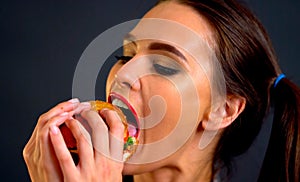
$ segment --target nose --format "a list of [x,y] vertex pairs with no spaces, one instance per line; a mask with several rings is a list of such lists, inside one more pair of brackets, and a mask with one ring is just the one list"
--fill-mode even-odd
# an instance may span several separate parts
[[132,61],[127,62],[120,70],[119,69],[115,76],[115,82],[120,86],[124,88],[130,89],[134,91],[136,91],[140,90],[141,86],[139,75],[137,70],[140,69],[134,63],[133,59]]

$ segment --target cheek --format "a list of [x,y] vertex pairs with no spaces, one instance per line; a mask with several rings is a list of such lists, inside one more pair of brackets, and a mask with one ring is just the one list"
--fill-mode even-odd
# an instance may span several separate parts
[[195,85],[197,90],[199,103],[200,103],[200,107],[199,111],[198,120],[201,121],[204,119],[208,119],[211,107],[211,89],[207,76],[202,72],[196,72],[198,73],[194,74],[194,78],[197,78],[197,80],[194,80]]
[[[181,108],[181,104],[180,95],[178,91],[174,85],[170,81],[154,76],[148,77],[150,78],[145,79],[144,84],[148,85],[143,90],[143,102],[145,123],[144,123],[146,128],[147,129],[143,130],[144,136],[144,143],[151,143],[162,139],[169,135],[175,128],[177,123],[180,116]],[[149,107],[149,101],[153,98],[152,107],[151,105],[152,111]],[[150,115],[155,117],[149,117]]]
[[[150,143],[161,140],[168,136],[172,132],[173,132],[178,125],[178,122],[183,121],[185,125],[196,126],[204,119],[208,117],[210,109],[210,90],[209,83],[205,75],[200,75],[198,73],[190,76],[193,78],[198,78],[188,85],[186,81],[182,80],[175,85],[169,81],[165,79],[153,77],[148,79],[146,83],[145,83],[149,89],[147,92],[143,91],[144,95],[144,103],[149,103],[150,97],[158,96],[163,99],[165,104],[158,103],[154,107],[157,109],[162,110],[166,109],[163,118],[157,122],[158,121],[145,120],[145,122],[156,123],[156,125],[150,128],[144,130],[144,143]],[[155,114],[150,111],[148,104],[144,104],[146,117],[151,114]],[[190,96],[191,90],[194,90],[198,95],[198,97]],[[194,107],[194,103],[199,104],[199,110],[195,111]],[[181,104],[184,102],[187,103],[186,108],[181,108],[185,106]],[[182,94],[183,94],[189,97],[183,97]],[[182,100],[187,98],[187,100]],[[191,113],[195,113],[194,115]]]

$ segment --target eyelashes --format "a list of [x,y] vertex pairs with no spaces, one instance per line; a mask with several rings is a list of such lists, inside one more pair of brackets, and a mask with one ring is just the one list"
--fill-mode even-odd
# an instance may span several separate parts
[[174,75],[178,73],[180,71],[178,70],[164,66],[161,65],[156,63],[153,63],[153,66],[156,72],[161,75],[168,76]]
[[122,64],[125,64],[133,58],[132,56],[125,56],[121,55],[123,56],[115,56],[115,57],[118,61],[122,61]]
[[[152,64],[152,65],[156,73],[157,73],[164,76],[171,76],[176,74],[180,71],[179,70],[166,66],[160,65],[162,64],[156,63],[154,60]],[[123,56],[115,56],[115,57],[119,62],[120,60],[122,64],[125,64],[130,61],[133,57],[131,56],[125,56],[121,55]]]

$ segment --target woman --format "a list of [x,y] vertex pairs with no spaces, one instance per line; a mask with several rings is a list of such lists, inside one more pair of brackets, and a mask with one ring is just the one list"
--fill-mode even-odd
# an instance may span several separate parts
[[[89,110],[89,104],[80,102],[76,99],[61,103],[40,117],[34,132],[24,150],[24,156],[32,181],[122,181],[122,175],[134,175],[134,181],[223,181],[230,172],[231,159],[247,151],[258,133],[264,120],[270,109],[274,107],[274,116],[271,137],[259,180],[264,181],[299,181],[300,168],[299,131],[300,90],[281,73],[271,43],[262,26],[248,10],[234,1],[214,1],[170,0],[161,1],[144,16],[142,20],[124,41],[124,54],[110,72],[107,84],[107,95],[111,99],[119,98],[139,116],[140,124],[136,128],[140,133],[139,138],[140,144],[132,158],[126,163],[114,159],[122,153],[122,140],[124,128],[113,111],[101,110],[101,116]],[[73,162],[58,128],[64,122],[69,126],[78,142],[80,161],[77,167]],[[90,136],[78,121],[71,116],[78,113],[92,125],[93,135]],[[167,142],[160,145],[150,146],[164,140],[168,138]],[[157,112],[163,115],[159,118],[153,119]],[[163,152],[168,148],[172,149],[167,153]],[[99,150],[106,150],[105,155]]]

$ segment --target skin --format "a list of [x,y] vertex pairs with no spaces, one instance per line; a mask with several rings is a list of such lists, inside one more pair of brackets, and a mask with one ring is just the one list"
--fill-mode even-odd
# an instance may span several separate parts
[[[177,47],[187,59],[187,64],[183,65],[187,72],[194,80],[201,103],[198,119],[198,123],[199,127],[194,129],[190,138],[183,147],[172,155],[164,159],[157,162],[136,165],[125,163],[124,174],[136,174],[134,177],[135,181],[209,181],[211,177],[211,172],[213,152],[220,135],[217,135],[207,148],[199,151],[198,144],[203,134],[204,128],[208,126],[207,122],[210,112],[210,90],[209,83],[205,74],[198,63],[186,52]],[[162,96],[167,104],[167,109],[164,119],[155,127],[142,131],[140,138],[142,144],[146,144],[154,142],[168,135],[174,128],[179,116],[175,113],[180,113],[180,102],[178,93],[173,85],[169,82],[156,76],[145,76],[138,79],[131,75],[135,62],[139,62],[141,57],[151,54],[164,54],[164,51],[157,51],[149,50],[149,45],[156,41],[140,40],[132,44],[128,44],[124,45],[124,55],[133,57],[127,64],[118,63],[112,68],[107,83],[108,93],[115,83],[125,90],[130,89],[129,101],[137,111],[140,116],[144,116],[150,113],[148,104],[151,96],[158,95]],[[197,13],[189,7],[172,2],[167,2],[159,5],[150,10],[143,18],[157,18],[170,20],[178,22],[190,28],[196,32],[213,47],[211,32],[213,32],[208,23]],[[230,124],[243,109],[245,102],[243,98],[231,96],[224,109],[228,112],[224,116],[221,124],[212,130],[220,130]],[[181,90],[187,91],[191,89],[190,85],[180,86]],[[135,153],[136,159],[143,151],[143,147],[142,147]],[[128,83],[132,83],[130,88]],[[117,74],[117,80],[114,78]],[[120,89],[121,94],[123,89]]]
[[[118,160],[122,154],[123,143],[119,142],[123,140],[123,132],[124,128],[115,112],[108,110],[103,110],[100,115],[90,110],[89,106],[76,100],[67,101],[59,104],[44,114],[40,116],[35,129],[23,152],[24,158],[32,181],[121,181],[123,174],[133,174],[136,181],[209,181],[211,177],[212,158],[214,150],[223,128],[231,124],[244,108],[246,99],[236,96],[229,96],[224,107],[225,112],[222,116],[221,124],[208,129],[220,131],[206,148],[199,150],[198,145],[204,130],[208,128],[210,111],[210,88],[208,79],[198,63],[187,53],[178,47],[179,51],[186,57],[187,61],[183,64],[179,57],[157,50],[149,50],[149,46],[154,40],[141,40],[131,44],[127,44],[124,49],[124,55],[133,57],[125,64],[119,62],[112,68],[107,81],[107,94],[117,85],[119,89],[118,93],[122,95],[127,90],[129,103],[134,107],[140,117],[149,116],[150,110],[148,103],[152,96],[159,95],[163,97],[167,107],[166,112],[161,122],[151,128],[142,130],[139,139],[141,144],[133,157],[137,158],[143,155],[145,149],[143,144],[148,144],[160,140],[169,135],[176,126],[179,116],[181,104],[178,91],[172,83],[159,75],[149,75],[137,78],[132,77],[132,68],[143,56],[155,53],[171,57],[181,65],[183,70],[191,77],[195,78],[194,83],[201,103],[196,122],[197,126],[191,132],[191,136],[182,147],[171,155],[159,161],[145,164],[139,164],[123,163]],[[165,2],[151,9],[143,18],[158,18],[172,20],[187,26],[196,32],[213,47],[212,30],[204,19],[189,7],[172,2]],[[61,134],[58,128],[64,121],[77,139],[80,161],[76,167],[65,145]],[[90,124],[93,133],[92,137],[72,115],[79,114]],[[183,84],[179,86],[184,92],[188,92],[193,87]],[[181,72],[173,77],[181,79]]]
[[[23,155],[32,181],[98,181],[121,181],[122,177],[121,174],[123,167],[123,163],[111,159],[117,156],[121,156],[122,152],[123,143],[118,142],[113,138],[117,138],[120,142],[123,138],[124,127],[120,119],[114,111],[106,110],[101,111],[101,117],[95,112],[90,110],[90,106],[86,103],[80,103],[78,99],[74,99],[59,104],[40,116],[36,126],[30,139],[23,150]],[[76,167],[71,156],[65,144],[58,126],[65,122],[71,130],[78,144],[78,149],[79,157],[82,159]],[[86,118],[94,133],[98,133],[92,138],[77,120],[72,117],[73,115],[81,113],[82,118]],[[102,150],[106,155],[93,149],[98,143],[102,143],[104,147]],[[107,120],[106,125],[103,119]],[[108,126],[111,128],[108,132]],[[120,174],[118,175],[110,175],[112,174]]]

